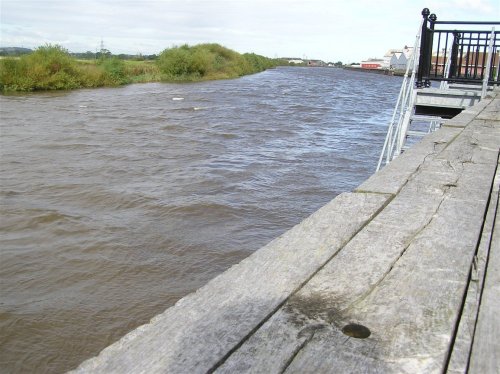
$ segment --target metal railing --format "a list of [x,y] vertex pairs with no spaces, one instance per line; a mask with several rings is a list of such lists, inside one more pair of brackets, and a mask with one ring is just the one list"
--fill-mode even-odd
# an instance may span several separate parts
[[402,147],[406,131],[414,105],[415,97],[415,90],[414,92],[415,83],[421,36],[421,27],[419,27],[416,37],[412,55],[409,59],[394,111],[389,124],[385,140],[381,154],[379,158],[376,170],[378,171],[382,165],[390,162],[393,158],[398,156]]
[[[386,137],[376,170],[387,164],[402,153],[408,136],[410,127],[413,122],[428,122],[428,132],[435,131],[444,121],[439,115],[425,116],[419,116],[415,114],[415,107],[418,91],[431,86],[431,81],[440,81],[440,90],[448,90],[453,83],[461,83],[482,85],[481,98],[485,97],[488,86],[495,85],[500,85],[499,75],[500,67],[500,31],[495,31],[495,26],[500,24],[500,22],[481,22],[437,21],[436,14],[430,14],[429,9],[425,8],[422,12],[423,19],[416,36],[413,55],[408,62],[401,88],[393,114],[389,124]],[[439,29],[440,25],[460,25],[462,29]]]
[[[419,62],[416,82],[417,88],[430,87],[432,81],[447,81],[451,83],[471,83],[491,85],[499,85],[500,55],[500,31],[495,31],[495,26],[500,26],[499,22],[438,21],[435,14],[430,14],[430,10],[426,8],[422,11],[423,21],[421,31],[421,38]],[[449,62],[449,71],[446,75],[445,66]]]

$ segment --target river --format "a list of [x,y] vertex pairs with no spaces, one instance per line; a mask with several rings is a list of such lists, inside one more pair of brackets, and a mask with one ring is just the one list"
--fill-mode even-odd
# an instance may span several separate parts
[[343,191],[350,191],[374,172],[390,115],[398,94],[401,78],[329,68],[278,68],[238,79],[187,84],[139,84],[115,88],[0,96],[0,205],[0,372],[17,373],[25,372],[58,373],[69,370],[163,310],[296,224]]

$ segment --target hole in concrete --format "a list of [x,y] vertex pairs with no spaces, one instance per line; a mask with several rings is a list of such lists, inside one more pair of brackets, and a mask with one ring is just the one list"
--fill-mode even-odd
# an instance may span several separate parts
[[366,327],[362,325],[356,324],[348,324],[342,328],[342,332],[346,335],[352,337],[362,339],[368,338],[371,334],[370,330]]

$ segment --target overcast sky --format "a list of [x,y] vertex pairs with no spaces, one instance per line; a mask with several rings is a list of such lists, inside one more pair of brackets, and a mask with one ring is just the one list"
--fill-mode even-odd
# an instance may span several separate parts
[[257,0],[32,0],[0,0],[1,7],[0,20],[0,46],[19,46],[33,48],[48,43],[61,45],[73,52],[95,51],[100,47],[101,37],[105,47],[113,53],[154,54],[174,45],[216,42],[242,53],[252,52],[271,57],[301,57],[321,59],[328,61],[354,62],[371,57],[381,57],[387,49],[413,45],[423,8],[427,7],[442,20],[469,20],[500,21],[500,0]]

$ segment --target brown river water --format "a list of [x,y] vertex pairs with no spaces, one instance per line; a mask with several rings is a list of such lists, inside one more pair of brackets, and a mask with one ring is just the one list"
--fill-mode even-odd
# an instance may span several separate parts
[[143,84],[114,88],[6,96],[0,96],[0,373],[60,373],[71,369],[143,323],[299,222],[340,193],[352,190],[373,173],[402,78],[325,68],[279,68],[239,79],[189,84]]

